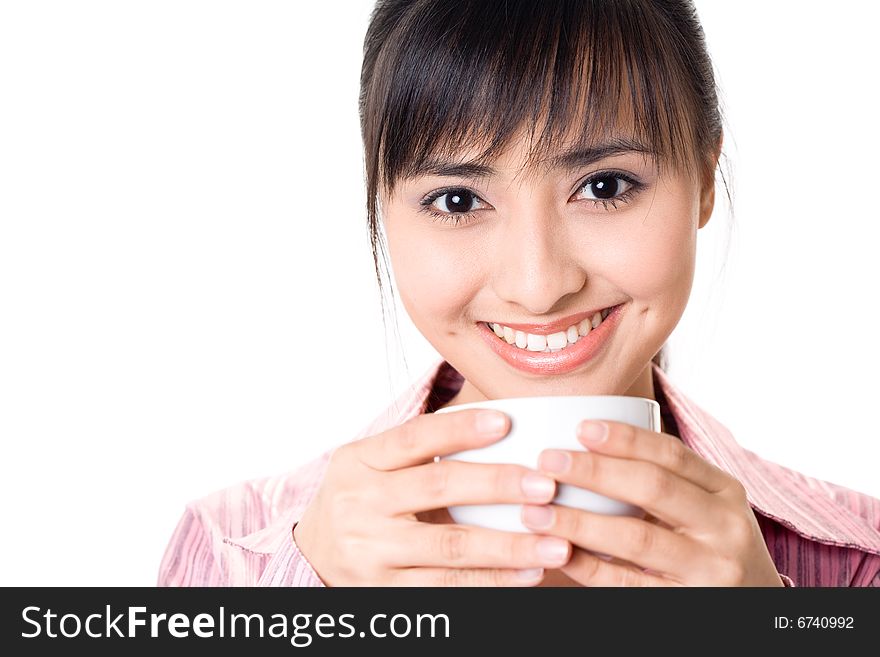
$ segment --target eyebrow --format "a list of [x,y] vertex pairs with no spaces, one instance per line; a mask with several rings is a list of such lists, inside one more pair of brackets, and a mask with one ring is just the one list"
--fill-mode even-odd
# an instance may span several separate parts
[[[631,153],[654,155],[654,150],[643,144],[627,139],[616,139],[611,141],[586,147],[574,147],[557,153],[543,161],[550,170],[570,171],[574,169],[582,168],[609,157]],[[429,159],[415,165],[404,177],[413,178],[428,175],[470,178],[477,179],[494,177],[498,171],[491,166],[475,162],[453,162]]]

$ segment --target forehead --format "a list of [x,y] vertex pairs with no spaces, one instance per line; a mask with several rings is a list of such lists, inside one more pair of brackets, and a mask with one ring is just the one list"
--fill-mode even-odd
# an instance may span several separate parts
[[[564,173],[584,168],[611,157],[626,155],[638,155],[647,160],[657,154],[651,146],[633,138],[617,137],[598,142],[575,143],[559,148],[534,151],[525,149],[526,154],[515,159],[522,160],[519,167],[522,172],[534,174],[559,171]],[[404,182],[426,176],[444,176],[480,179],[496,177],[499,173],[497,161],[514,161],[509,147],[500,157],[495,158],[471,149],[434,154],[413,162],[401,177]]]
[[413,135],[407,152],[399,152],[391,187],[428,176],[454,177],[481,180],[499,177],[502,170],[514,170],[516,178],[530,178],[579,170],[611,157],[631,155],[639,156],[644,166],[652,165],[659,169],[664,156],[652,132],[640,128],[627,96],[617,96],[618,103],[603,102],[601,107],[585,103],[561,108],[545,103],[515,124],[508,123],[506,115],[488,106],[481,117],[469,116],[447,122],[427,135]]

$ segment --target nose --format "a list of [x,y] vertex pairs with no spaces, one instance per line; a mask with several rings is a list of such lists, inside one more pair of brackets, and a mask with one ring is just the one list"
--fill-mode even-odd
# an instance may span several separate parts
[[500,299],[520,306],[533,316],[544,315],[564,308],[567,297],[580,291],[586,283],[586,273],[580,264],[569,234],[562,222],[566,219],[545,208],[519,212],[517,218],[503,222],[494,252],[492,279],[494,290]]

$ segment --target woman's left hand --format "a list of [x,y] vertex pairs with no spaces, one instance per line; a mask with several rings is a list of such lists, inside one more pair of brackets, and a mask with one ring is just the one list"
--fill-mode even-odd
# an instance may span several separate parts
[[[598,514],[554,504],[523,507],[523,521],[535,532],[567,538],[574,546],[570,561],[560,569],[572,579],[586,586],[783,586],[740,482],[702,458],[675,437],[619,422],[604,421],[581,423],[578,438],[590,451],[544,450],[538,468],[553,479],[639,506],[649,514],[646,519]],[[588,426],[608,427],[604,440],[589,441]],[[607,561],[594,553],[614,557]]]

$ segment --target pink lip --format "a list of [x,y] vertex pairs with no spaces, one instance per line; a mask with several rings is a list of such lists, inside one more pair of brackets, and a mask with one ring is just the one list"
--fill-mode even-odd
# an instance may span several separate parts
[[552,375],[570,372],[593,358],[605,344],[618,323],[625,304],[618,304],[597,328],[591,330],[587,336],[582,337],[574,344],[554,353],[532,352],[516,347],[499,338],[485,322],[479,322],[480,334],[494,352],[515,368],[528,373],[543,375]]

